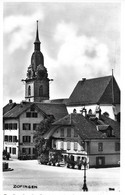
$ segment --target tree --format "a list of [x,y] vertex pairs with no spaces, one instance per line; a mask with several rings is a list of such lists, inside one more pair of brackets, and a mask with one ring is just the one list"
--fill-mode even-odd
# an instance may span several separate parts
[[37,156],[39,156],[43,153],[48,153],[50,149],[51,145],[51,138],[47,140],[42,136],[52,127],[52,123],[54,122],[54,118],[53,115],[49,115],[51,116],[47,116],[44,120],[43,119],[37,127],[34,133],[34,138],[33,136],[34,140],[35,147],[37,154]]

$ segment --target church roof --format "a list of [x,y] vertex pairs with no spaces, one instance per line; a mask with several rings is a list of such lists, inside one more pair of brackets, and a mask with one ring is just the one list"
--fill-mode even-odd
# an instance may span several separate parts
[[4,119],[7,118],[18,118],[19,116],[33,105],[37,107],[43,114],[48,115],[53,115],[55,118],[57,120],[63,117],[68,114],[66,107],[64,104],[59,104],[43,103],[38,103],[24,102],[20,103],[22,104],[17,104],[14,108],[4,114]]
[[78,105],[97,104],[120,104],[120,90],[118,86],[114,77],[110,76],[106,76],[104,77],[89,79],[83,79],[83,80],[78,82],[72,93],[69,98],[67,105]]
[[[69,126],[73,126],[79,135],[82,139],[92,139],[105,138],[109,138],[103,132],[98,130],[97,125],[87,117],[85,117],[81,114],[76,114],[72,113],[53,123],[53,126]],[[102,120],[105,125],[105,129],[110,126],[111,129],[113,129],[114,133],[115,136],[113,138],[120,138],[120,126],[118,122],[106,117],[102,115],[100,120]],[[53,130],[50,130],[53,132],[49,132],[49,136],[54,133],[53,131],[54,130],[57,128],[53,128]],[[104,129],[104,124],[103,127]],[[111,138],[113,137],[109,137]]]

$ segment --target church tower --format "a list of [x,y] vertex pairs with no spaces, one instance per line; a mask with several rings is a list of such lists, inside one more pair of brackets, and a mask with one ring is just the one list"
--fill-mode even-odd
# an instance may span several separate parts
[[37,20],[36,38],[34,44],[34,51],[31,57],[31,64],[28,68],[27,73],[27,78],[23,81],[25,81],[25,100],[31,102],[40,102],[44,100],[48,100],[49,98],[49,80],[47,70],[44,65],[44,57],[40,50],[40,45],[41,43],[39,39],[38,22]]

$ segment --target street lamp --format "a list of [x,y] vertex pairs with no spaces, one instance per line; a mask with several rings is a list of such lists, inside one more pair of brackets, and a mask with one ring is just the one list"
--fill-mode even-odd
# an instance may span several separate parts
[[82,187],[83,191],[88,191],[88,190],[86,182],[86,173],[87,163],[87,159],[85,157],[83,161],[84,169],[84,180],[83,189]]

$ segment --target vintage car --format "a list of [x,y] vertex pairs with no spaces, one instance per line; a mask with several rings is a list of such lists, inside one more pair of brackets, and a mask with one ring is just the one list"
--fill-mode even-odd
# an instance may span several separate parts
[[83,166],[84,168],[84,163],[87,162],[87,167],[85,168],[89,168],[89,160],[87,156],[85,155],[73,154],[75,155],[71,154],[68,154],[66,158],[67,169],[68,168],[74,168],[72,169],[77,168],[80,170]]

